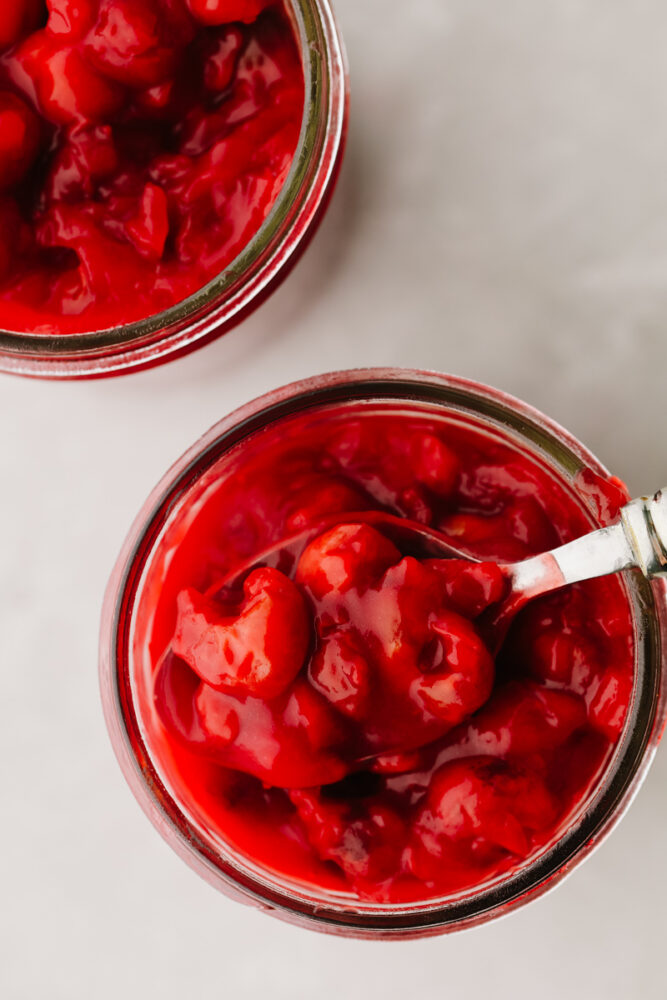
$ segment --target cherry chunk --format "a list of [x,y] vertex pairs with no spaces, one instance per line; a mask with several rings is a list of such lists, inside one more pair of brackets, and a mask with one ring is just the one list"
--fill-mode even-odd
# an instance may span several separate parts
[[412,873],[425,882],[436,882],[444,877],[470,879],[470,869],[481,870],[510,856],[521,859],[529,853],[536,834],[552,826],[558,814],[559,806],[538,774],[489,757],[473,757],[444,765],[432,778],[425,800],[416,817],[409,849],[409,865]]
[[127,86],[148,88],[162,82],[173,73],[177,66],[180,51],[194,36],[194,26],[184,8],[174,3],[162,4],[154,0],[102,0],[94,27],[86,38],[85,51],[87,56],[106,76]]
[[263,568],[252,572],[245,581],[243,601],[237,611],[232,613],[190,587],[178,596],[177,623],[173,641],[173,649],[210,687],[273,698],[287,688],[299,672],[304,662],[309,642],[310,627],[304,599],[296,586],[277,569]]
[[300,559],[296,577],[298,582],[308,587],[315,599],[323,597],[333,592],[343,593],[352,589],[363,591],[377,581],[383,572],[400,560],[401,554],[394,544],[378,531],[364,524],[342,524],[319,536],[306,549]]
[[30,107],[18,96],[8,91],[0,90],[0,190],[6,189],[16,183],[31,166],[39,153],[41,141],[41,126],[39,120]]
[[239,691],[219,690],[202,681],[184,660],[168,650],[156,674],[154,697],[156,710],[165,727],[176,740],[201,757],[224,767],[247,773],[276,788],[305,788],[339,781],[349,772],[349,765],[342,753],[346,739],[346,731],[340,717],[320,695],[301,678],[281,694],[269,701]]

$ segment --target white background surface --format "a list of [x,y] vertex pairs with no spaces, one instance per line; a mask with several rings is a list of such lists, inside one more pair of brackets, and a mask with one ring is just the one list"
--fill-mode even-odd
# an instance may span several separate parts
[[3,819],[0,836],[0,996],[5,1000],[70,1000],[127,997],[323,1000],[477,998],[617,1000],[665,998],[667,753],[664,747],[630,814],[603,848],[555,893],[495,925],[451,937],[414,943],[370,944],[337,940],[295,929],[228,901],[204,884],[166,847],[136,805],[117,767],[104,729],[97,689],[97,624],[104,585],[129,523],[161,473],[202,431],[235,406],[279,384],[328,369],[370,364],[432,367],[474,377],[520,395],[569,427],[638,494],[667,482],[667,337],[667,11],[663,0],[410,0],[337,0],[352,67],[352,125],[346,165],[331,211],[305,258],[279,292],[241,328],[190,357],[149,373],[103,382],[59,385],[0,377],[0,789]]

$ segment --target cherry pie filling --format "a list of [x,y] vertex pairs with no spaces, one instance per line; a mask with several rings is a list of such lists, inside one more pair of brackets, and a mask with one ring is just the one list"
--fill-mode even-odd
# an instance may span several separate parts
[[215,278],[245,247],[264,222],[288,174],[298,142],[304,106],[304,80],[298,48],[283,3],[268,0],[7,0],[0,9],[0,327],[17,332],[72,333],[112,328],[151,316],[179,303]]
[[[592,581],[536,601],[520,613],[495,661],[484,641],[478,616],[503,597],[507,583],[497,562],[521,559],[582,534],[593,526],[582,505],[536,460],[480,430],[424,413],[398,414],[389,407],[346,406],[292,419],[237,447],[165,534],[147,577],[137,644],[145,665],[136,687],[149,745],[177,798],[200,825],[255,864],[295,883],[368,901],[403,904],[471,889],[519,868],[559,837],[595,788],[623,727],[633,688],[632,619],[622,584],[615,577]],[[436,559],[411,552],[364,518],[364,512],[384,510],[441,530],[471,559]],[[621,484],[582,473],[579,488],[601,521],[610,520],[627,497]],[[269,545],[313,528],[299,555],[276,565],[251,564]],[[240,583],[233,575],[250,564]]]

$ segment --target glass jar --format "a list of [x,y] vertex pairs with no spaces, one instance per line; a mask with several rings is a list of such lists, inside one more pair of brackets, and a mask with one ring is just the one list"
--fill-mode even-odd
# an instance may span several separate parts
[[152,751],[139,704],[142,637],[137,615],[147,583],[149,564],[167,530],[185,510],[191,510],[216,477],[216,464],[248,437],[288,417],[333,406],[390,404],[403,412],[445,415],[510,445],[550,472],[576,503],[594,529],[604,523],[591,502],[590,483],[610,481],[609,473],[581,444],[558,425],[525,404],[497,390],[470,381],[430,372],[390,369],[372,369],[328,374],[287,386],[246,405],[217,424],[176,463],[149,497],[133,526],[110,579],[103,609],[100,654],[100,671],[103,706],[114,749],[135,796],[160,833],[198,874],[227,894],[293,922],[333,933],[366,938],[419,937],[469,927],[502,915],[553,888],[600,843],[622,816],[644,777],[658,743],[667,715],[663,662],[667,627],[667,582],[662,578],[649,583],[636,571],[622,574],[633,621],[635,648],[634,690],[624,729],[597,785],[573,816],[561,836],[515,872],[450,897],[400,905],[351,901],[331,893],[308,889],[261,869],[224,843],[189,814]]
[[265,222],[239,256],[213,280],[183,301],[154,316],[113,329],[63,335],[22,333],[0,330],[0,371],[23,375],[61,379],[102,377],[149,367],[184,354],[220,336],[244,318],[273,291],[299,257],[323,215],[335,185],[343,155],[347,128],[348,80],[344,48],[328,0],[284,0],[302,56],[306,99],[300,136],[289,175]]

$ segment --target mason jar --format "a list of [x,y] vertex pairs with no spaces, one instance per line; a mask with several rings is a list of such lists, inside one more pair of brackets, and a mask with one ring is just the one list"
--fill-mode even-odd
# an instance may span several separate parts
[[347,130],[348,84],[347,66],[342,41],[328,0],[284,0],[301,53],[305,87],[305,99],[301,131],[290,172],[266,220],[240,254],[210,282],[183,301],[155,315],[111,329],[59,335],[56,329],[38,333],[16,332],[0,329],[0,371],[56,379],[103,377],[146,368],[182,355],[224,334],[261,304],[287,274],[309,241],[325,211],[336,182],[343,155]]
[[[451,896],[398,905],[363,901],[307,886],[271,871],[247,857],[199,819],[171,777],[168,764],[156,752],[155,723],[147,709],[145,653],[145,616],[153,601],[151,567],[168,532],[172,541],[215,482],[242,469],[243,448],[270,431],[281,431],[294,417],[316,419],[318,415],[387,407],[406,418],[426,415],[446,418],[507,445],[548,472],[576,506],[593,531],[609,518],[591,500],[591,484],[613,485],[613,478],[595,457],[567,431],[531,407],[498,390],[471,381],[427,371],[372,369],[327,374],[286,386],[249,403],[216,424],[168,472],[145,503],[130,532],[112,574],[106,594],[101,627],[100,672],[103,707],[114,750],[133,793],[162,836],[197,873],[226,894],[292,922],[331,933],[362,938],[414,938],[457,930],[498,918],[555,887],[602,842],[622,816],[644,778],[659,741],[666,719],[664,667],[667,615],[667,592],[664,577],[649,582],[637,571],[625,571],[620,579],[630,608],[634,638],[634,676],[632,697],[622,732],[599,777],[555,840],[509,873]],[[236,457],[233,466],[227,461],[232,451]],[[172,559],[173,548],[160,558]]]

